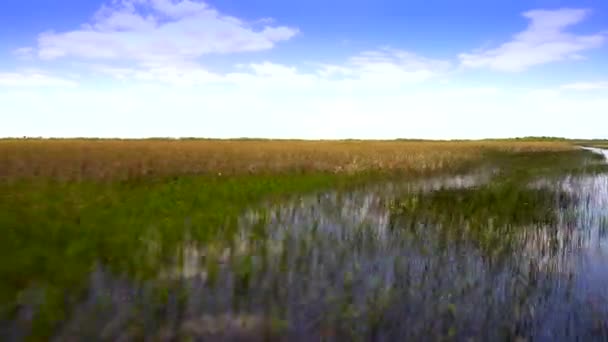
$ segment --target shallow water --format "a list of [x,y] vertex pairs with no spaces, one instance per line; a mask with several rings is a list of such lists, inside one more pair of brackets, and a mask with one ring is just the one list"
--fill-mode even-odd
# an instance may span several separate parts
[[436,178],[412,183],[376,185],[349,192],[327,192],[251,209],[240,218],[238,232],[233,239],[203,246],[192,241],[183,245],[171,267],[161,268],[158,281],[136,283],[126,277],[114,277],[101,266],[91,275],[91,286],[86,300],[76,306],[71,317],[61,328],[56,338],[127,340],[142,338],[220,340],[383,340],[420,339],[491,340],[520,338],[543,341],[608,339],[608,174],[582,174],[538,179],[520,184],[494,184],[492,171],[479,174]]

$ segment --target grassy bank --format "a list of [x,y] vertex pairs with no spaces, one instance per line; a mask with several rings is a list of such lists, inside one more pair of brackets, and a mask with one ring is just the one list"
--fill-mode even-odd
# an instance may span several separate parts
[[572,146],[564,142],[518,142],[496,141],[471,142],[343,141],[282,141],[244,140],[226,141],[204,140],[0,140],[0,254],[0,314],[5,318],[15,318],[25,307],[36,306],[32,330],[41,336],[51,333],[55,325],[66,317],[72,304],[78,301],[90,274],[96,265],[102,264],[117,274],[128,274],[133,280],[157,277],[161,265],[172,260],[175,248],[187,237],[203,245],[221,242],[229,243],[236,228],[236,220],[243,210],[263,200],[282,198],[292,194],[332,188],[347,188],[387,178],[408,178],[467,171],[490,161],[488,156],[507,156],[522,153],[532,156],[537,152],[572,150]]

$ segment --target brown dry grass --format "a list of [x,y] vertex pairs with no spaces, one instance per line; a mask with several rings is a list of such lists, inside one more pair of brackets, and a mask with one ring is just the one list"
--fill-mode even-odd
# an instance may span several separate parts
[[485,141],[442,142],[438,141],[419,142],[407,141],[348,141],[242,140],[102,140],[70,139],[46,140],[40,139],[0,139],[0,180],[29,179],[36,177],[69,180],[89,179],[100,180],[113,180],[139,178],[145,176],[169,176],[191,174],[227,174],[309,172],[325,172],[348,173],[373,170],[392,171],[399,170],[420,172],[433,171],[479,159],[487,150],[510,151],[542,151],[572,149],[571,145],[564,142]]

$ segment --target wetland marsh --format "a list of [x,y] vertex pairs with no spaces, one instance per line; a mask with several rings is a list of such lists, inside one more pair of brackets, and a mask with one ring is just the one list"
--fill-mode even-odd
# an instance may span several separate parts
[[608,338],[608,184],[608,170],[602,150],[583,150],[564,142],[395,142],[149,141],[12,141],[0,141],[3,153],[1,205],[0,333],[3,340],[40,339],[71,340],[373,340],[378,341],[407,340],[600,340]]

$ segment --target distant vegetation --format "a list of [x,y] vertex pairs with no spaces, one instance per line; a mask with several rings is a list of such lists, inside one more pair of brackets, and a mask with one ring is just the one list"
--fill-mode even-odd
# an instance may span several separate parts
[[488,151],[510,151],[570,149],[571,145],[564,141],[468,141],[459,143],[436,141],[315,141],[281,140],[124,140],[56,139],[49,140],[30,139],[0,139],[0,181],[9,181],[18,179],[89,180],[106,181],[191,175],[220,175],[295,173],[321,173],[354,174],[363,172],[400,173],[425,173],[453,169],[478,160]]

